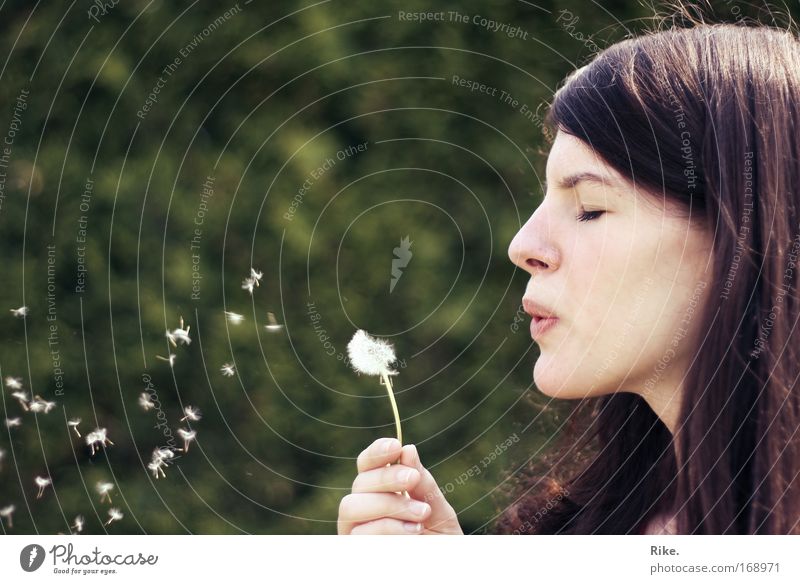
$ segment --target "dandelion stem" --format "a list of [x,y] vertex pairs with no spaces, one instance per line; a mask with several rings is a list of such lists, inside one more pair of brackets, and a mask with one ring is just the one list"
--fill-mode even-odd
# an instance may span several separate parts
[[[399,413],[395,399],[390,379],[386,373],[382,373],[381,377],[387,389],[394,416],[398,441],[403,445],[402,437],[402,433]],[[407,491],[401,491],[405,498],[410,499],[410,496]]]
[[381,377],[386,387],[391,404],[394,416],[396,428],[397,438],[401,445],[403,444],[402,437],[402,433],[399,413],[394,396],[390,379],[388,375],[382,372]]

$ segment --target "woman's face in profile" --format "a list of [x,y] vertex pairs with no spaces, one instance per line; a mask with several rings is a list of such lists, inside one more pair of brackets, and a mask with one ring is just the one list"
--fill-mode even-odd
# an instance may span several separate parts
[[[711,238],[704,229],[692,224],[676,206],[637,190],[597,156],[585,142],[558,131],[547,161],[545,199],[511,241],[508,257],[531,276],[523,297],[544,306],[558,317],[555,325],[535,338],[541,352],[534,368],[534,380],[540,391],[552,397],[569,398],[593,397],[620,391],[631,391],[658,400],[670,400],[679,386],[702,337],[698,337],[700,316],[708,289],[705,272],[711,261]],[[585,177],[581,181],[573,177],[581,172],[608,178],[606,184]]]

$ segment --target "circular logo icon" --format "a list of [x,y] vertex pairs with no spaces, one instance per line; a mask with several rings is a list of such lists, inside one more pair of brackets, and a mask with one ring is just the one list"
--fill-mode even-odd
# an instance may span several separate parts
[[20,554],[20,564],[23,570],[27,572],[33,572],[40,568],[44,561],[46,556],[44,548],[37,544],[30,544],[23,548]]

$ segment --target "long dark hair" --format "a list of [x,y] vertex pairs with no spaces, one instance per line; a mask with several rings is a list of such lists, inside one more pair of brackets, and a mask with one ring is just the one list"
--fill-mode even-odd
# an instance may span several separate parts
[[491,530],[497,533],[637,534],[654,515],[668,509],[674,511],[678,534],[800,534],[800,268],[800,42],[793,30],[748,23],[682,22],[615,43],[568,77],[552,101],[546,127],[580,138],[617,171],[651,195],[680,203],[692,221],[701,221],[713,236],[713,261],[708,269],[708,303],[694,318],[702,318],[696,356],[686,374],[682,404],[674,437],[639,394],[619,393],[584,401],[572,413],[574,434],[583,433],[577,444],[567,433],[557,459],[579,452],[591,454],[580,468],[562,464],[541,473],[535,465],[516,477],[516,490]]

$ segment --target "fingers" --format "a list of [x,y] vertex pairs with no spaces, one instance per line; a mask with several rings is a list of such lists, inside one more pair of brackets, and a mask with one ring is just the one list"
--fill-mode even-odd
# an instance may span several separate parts
[[360,524],[353,527],[349,534],[354,535],[417,535],[422,533],[422,523],[402,521],[390,518],[383,518],[378,520]]
[[415,445],[407,445],[402,447],[402,452],[398,466],[416,468],[420,474],[420,478],[414,486],[408,489],[409,495],[414,499],[430,504],[432,512],[425,524],[433,528],[453,522],[456,516],[452,507],[445,498],[431,473],[422,465]]
[[339,533],[350,533],[355,524],[369,522],[384,518],[389,518],[414,522],[422,522],[430,515],[431,506],[420,501],[409,499],[394,493],[352,493],[342,498],[339,508],[338,529]]
[[359,473],[384,466],[396,462],[400,455],[401,451],[401,444],[396,438],[379,438],[363,451],[359,455],[357,459],[357,466]]
[[385,466],[359,473],[353,483],[352,490],[353,493],[381,492],[388,492],[407,491],[415,486],[421,477],[418,469],[398,464]]

